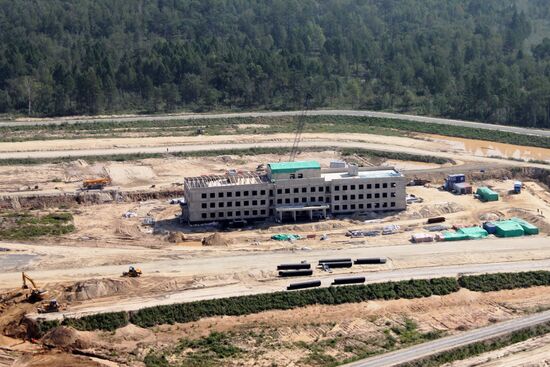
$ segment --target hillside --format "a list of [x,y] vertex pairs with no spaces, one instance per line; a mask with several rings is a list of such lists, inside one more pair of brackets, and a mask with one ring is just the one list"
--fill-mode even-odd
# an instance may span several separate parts
[[550,15],[546,0],[276,0],[149,0],[0,0],[0,113],[46,116],[122,112],[155,112],[179,110],[236,109],[299,109],[306,95],[311,94],[314,107],[341,107],[409,112],[514,125],[550,128]]

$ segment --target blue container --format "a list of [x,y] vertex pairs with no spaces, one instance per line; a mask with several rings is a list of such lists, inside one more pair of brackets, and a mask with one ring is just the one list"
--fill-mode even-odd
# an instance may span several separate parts
[[496,230],[496,225],[494,223],[490,222],[485,222],[483,225],[483,229],[484,229],[490,234],[495,234]]

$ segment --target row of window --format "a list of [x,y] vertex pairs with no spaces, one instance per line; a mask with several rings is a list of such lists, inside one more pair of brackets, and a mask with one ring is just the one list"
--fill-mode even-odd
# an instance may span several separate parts
[[[278,198],[277,200],[277,204],[284,204],[291,204],[291,202],[296,203],[306,203],[308,202],[308,198],[307,197],[297,198],[297,197],[292,200],[289,198],[281,199],[283,198]],[[320,196],[318,197],[311,197],[309,198],[309,202],[324,202],[324,197]]]
[[[354,210],[359,209],[357,210],[366,209],[364,208],[369,209],[387,208],[389,203],[385,202],[383,203],[368,203],[364,204],[362,203],[355,205],[357,204],[353,204],[347,205],[348,204],[340,205],[334,205],[333,208],[334,211],[340,211]],[[389,207],[395,207],[396,203],[391,201]]]
[[[334,201],[339,201],[340,199],[344,201],[351,200],[356,200],[356,198],[362,201],[365,197],[365,195],[363,194],[354,195],[356,194],[350,194],[352,195],[341,195],[343,196],[338,195],[334,195]],[[376,193],[372,194],[370,193],[366,194],[366,199],[371,199],[373,198],[377,199],[381,197],[383,198],[387,198],[388,197],[388,193],[386,192],[382,192],[384,193]],[[396,197],[396,193],[391,191],[390,196],[391,197]]]
[[212,199],[218,197],[216,198],[221,198],[228,197],[226,198],[237,197],[241,197],[241,194],[243,197],[254,196],[258,196],[258,193],[263,196],[266,195],[266,190],[250,190],[252,191],[244,190],[246,191],[224,192],[217,192],[219,193],[212,192],[208,194],[206,193],[202,193],[201,196],[202,199],[206,199],[208,198]]
[[[279,195],[283,194],[283,192],[286,194],[294,193],[298,193],[302,192],[303,193],[307,193],[308,191],[308,187],[295,187],[293,188],[284,188],[286,189],[278,188],[277,190],[277,194]],[[309,188],[309,192],[311,193],[320,192],[324,192],[325,188],[322,186],[317,186],[319,187],[314,186],[310,186]]]
[[225,212],[221,211],[220,212],[202,213],[200,218],[204,219],[227,218],[240,218],[242,214],[243,217],[254,216],[265,216],[267,212],[264,208],[260,210],[254,210],[234,211],[236,212],[230,211]]
[[[201,203],[201,207],[202,209],[211,208],[215,208],[234,207],[232,206],[239,207],[243,206],[246,207],[252,205],[252,206],[263,205],[261,206],[266,205],[266,200],[262,199],[263,200],[250,200],[252,201],[247,200],[240,202],[242,201],[228,202],[219,202]],[[272,204],[272,202],[269,203]]]
[[339,186],[341,185],[335,185],[334,187],[334,191],[343,191],[352,190],[356,190],[357,187],[360,190],[364,190],[366,185],[366,190],[374,189],[387,188],[389,187],[394,188],[398,185],[394,182],[392,182],[389,184],[386,182],[382,183],[368,184],[365,185],[363,184],[355,185],[356,184],[350,185],[345,185]]

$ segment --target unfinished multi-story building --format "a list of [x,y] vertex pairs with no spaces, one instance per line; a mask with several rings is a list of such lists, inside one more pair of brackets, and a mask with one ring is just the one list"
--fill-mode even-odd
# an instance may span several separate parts
[[182,213],[181,220],[186,223],[223,222],[237,222],[267,219],[273,219],[279,222],[304,218],[310,219],[325,218],[329,213],[333,215],[396,210],[406,209],[406,178],[392,167],[360,168],[353,165],[335,168],[321,169],[319,163],[314,161],[297,162],[271,163],[267,165],[267,172],[229,172],[224,175],[213,175],[185,178],[184,185],[184,199],[181,203]]

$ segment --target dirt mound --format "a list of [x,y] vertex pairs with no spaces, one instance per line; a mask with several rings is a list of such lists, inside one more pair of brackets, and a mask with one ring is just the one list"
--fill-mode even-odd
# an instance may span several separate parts
[[117,329],[114,336],[118,340],[120,339],[128,341],[143,341],[147,339],[154,338],[154,334],[151,330],[143,328],[137,326],[132,324],[128,324],[127,326]]
[[68,301],[73,300],[81,301],[84,300],[88,300],[111,296],[117,294],[126,293],[138,286],[138,280],[134,279],[110,279],[106,278],[104,279],[91,279],[75,283],[73,287],[69,288],[68,293],[66,297]]
[[418,209],[414,211],[407,211],[407,216],[411,219],[419,219],[426,218],[448,214],[459,212],[465,210],[462,206],[456,203],[451,203],[447,202],[447,203],[428,205],[423,206]]
[[484,213],[478,216],[481,221],[496,221],[501,220],[499,219],[503,217],[503,213],[499,212],[487,212],[489,213]]
[[125,223],[119,223],[119,225],[117,225],[115,229],[115,233],[119,239],[128,240],[134,240],[139,238],[142,236],[142,232],[140,230],[138,225],[137,224]]
[[91,338],[84,333],[79,332],[72,328],[63,326],[55,328],[47,333],[42,339],[43,344],[50,347],[69,348],[73,348],[86,349],[91,346]]
[[218,233],[215,233],[211,235],[204,238],[203,237],[202,244],[204,246],[227,246],[231,244],[231,241],[225,238],[225,237]]
[[178,232],[170,232],[165,238],[166,241],[172,243],[176,243],[183,242],[187,240],[187,238],[184,233]]

